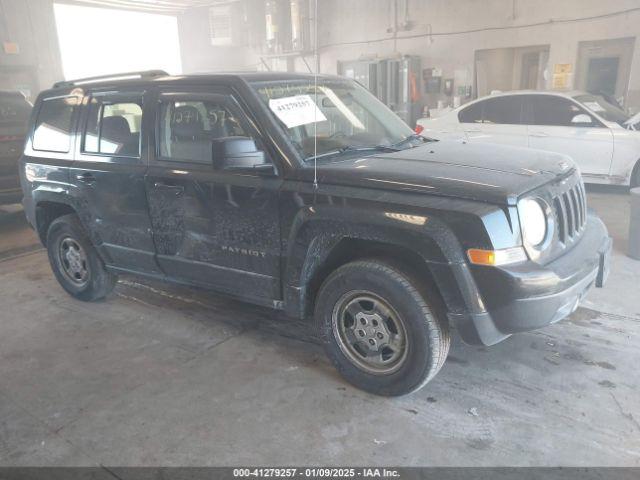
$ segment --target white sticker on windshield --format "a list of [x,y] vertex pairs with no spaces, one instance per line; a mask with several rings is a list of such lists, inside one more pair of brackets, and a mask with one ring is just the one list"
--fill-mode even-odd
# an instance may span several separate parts
[[602,112],[606,110],[599,104],[600,103],[595,102],[584,102],[584,105],[591,110],[595,112]]
[[328,120],[309,95],[299,95],[295,96],[269,100],[269,107],[276,115],[288,128],[292,128],[303,125],[311,124],[315,122],[320,122]]

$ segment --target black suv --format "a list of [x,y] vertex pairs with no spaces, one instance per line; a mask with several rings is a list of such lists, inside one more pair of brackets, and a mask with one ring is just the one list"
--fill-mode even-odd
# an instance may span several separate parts
[[20,186],[18,170],[18,161],[22,152],[28,126],[28,122],[32,107],[21,92],[11,91],[0,91],[0,204],[8,204],[19,203],[22,197]]
[[340,77],[266,73],[172,77],[154,71],[109,78],[62,82],[38,96],[22,162],[21,175],[26,215],[47,248],[53,270],[63,289],[79,299],[92,302],[111,292],[119,273],[128,273],[208,288],[300,318],[314,317],[322,343],[337,369],[356,386],[383,395],[400,395],[419,389],[439,371],[447,356],[452,325],[467,343],[493,345],[512,334],[549,325],[571,314],[590,287],[603,285],[612,243],[602,222],[586,208],[586,197],[580,174],[570,158],[546,152],[460,142],[434,142],[419,136],[359,84]]

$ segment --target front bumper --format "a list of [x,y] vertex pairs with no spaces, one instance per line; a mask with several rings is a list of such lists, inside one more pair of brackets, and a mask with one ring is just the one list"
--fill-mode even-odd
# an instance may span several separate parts
[[575,311],[580,301],[593,286],[602,287],[608,275],[612,242],[604,225],[598,217],[590,212],[582,239],[559,258],[543,266],[531,262],[505,267],[490,267],[472,266],[457,278],[464,277],[473,284],[466,287],[467,294],[476,295],[482,308],[464,313],[450,314],[450,320],[455,323],[463,339],[466,343],[490,345],[497,343],[514,333],[536,329],[559,321]]

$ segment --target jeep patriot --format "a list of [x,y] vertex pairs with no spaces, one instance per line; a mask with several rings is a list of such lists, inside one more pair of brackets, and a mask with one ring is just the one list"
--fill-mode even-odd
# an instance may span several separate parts
[[554,153],[494,145],[431,140],[417,135],[360,84],[341,77],[277,73],[250,73],[171,77],[159,70],[57,83],[37,98],[20,167],[25,214],[47,249],[53,272],[64,290],[81,301],[95,301],[110,294],[119,274],[132,274],[202,287],[285,312],[288,316],[313,319],[326,353],[341,374],[355,386],[380,395],[400,395],[415,391],[432,379],[446,360],[453,327],[466,343],[492,345],[515,333],[547,326],[571,314],[590,287],[602,287],[608,272],[611,241],[601,220],[586,208],[586,195],[580,173],[570,158]]

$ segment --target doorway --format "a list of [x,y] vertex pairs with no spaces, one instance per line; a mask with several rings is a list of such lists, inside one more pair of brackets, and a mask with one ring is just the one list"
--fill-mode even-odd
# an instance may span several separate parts
[[580,42],[578,54],[576,87],[589,93],[603,95],[613,98],[621,105],[625,105],[627,101],[629,78],[635,38],[622,38],[618,39],[596,41]]
[[476,92],[478,97],[486,96],[493,91],[506,91],[520,89],[540,90],[545,88],[544,71],[547,69],[550,49],[548,45],[479,50],[475,52],[475,82]]

